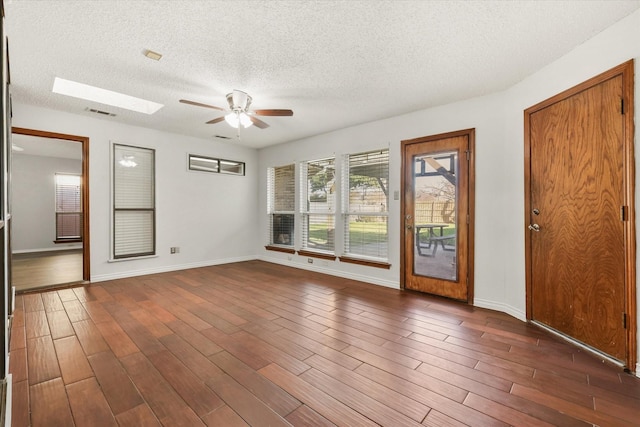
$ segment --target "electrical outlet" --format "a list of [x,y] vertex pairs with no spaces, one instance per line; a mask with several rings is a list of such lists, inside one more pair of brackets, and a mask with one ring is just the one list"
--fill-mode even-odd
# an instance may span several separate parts
[[311,258],[308,258],[307,262],[310,264],[311,264],[315,261]]
[[170,249],[170,253],[172,254],[176,254],[180,252],[180,248],[178,247],[171,247]]

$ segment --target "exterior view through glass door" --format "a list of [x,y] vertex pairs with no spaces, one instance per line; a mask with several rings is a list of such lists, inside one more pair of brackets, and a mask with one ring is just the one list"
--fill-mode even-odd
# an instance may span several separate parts
[[470,258],[470,171],[473,136],[473,129],[403,142],[403,246],[403,281],[405,289],[415,290],[467,301],[471,300],[472,294],[469,282]]

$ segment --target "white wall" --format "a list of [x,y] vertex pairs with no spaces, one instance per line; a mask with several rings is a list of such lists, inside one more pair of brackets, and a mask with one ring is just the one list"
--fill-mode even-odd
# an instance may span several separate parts
[[[91,280],[95,281],[255,258],[255,251],[258,244],[255,214],[258,210],[257,199],[257,154],[255,150],[241,147],[231,142],[216,142],[115,123],[107,119],[98,119],[13,103],[13,126],[89,137],[90,244],[91,262]],[[110,151],[112,142],[156,149],[156,219],[157,257],[116,262],[110,262],[111,211],[110,194]],[[242,161],[246,162],[246,176],[200,173],[186,170],[188,153]],[[180,246],[180,253],[172,255],[168,251],[171,246]],[[14,221],[20,221],[16,214]]]
[[55,244],[56,232],[55,207],[55,173],[81,174],[81,161],[77,160],[20,154],[13,153],[12,161],[12,215],[12,249],[13,253],[42,251],[47,250],[59,250],[82,246],[77,244]]
[[[346,152],[357,152],[390,145],[390,186],[391,194],[400,187],[400,148],[401,140],[470,128],[476,128],[475,300],[474,305],[500,310],[524,320],[526,311],[524,236],[524,109],[626,61],[640,58],[640,12],[639,10],[543,69],[503,92],[354,127],[261,150],[259,154],[259,175],[266,178],[266,167]],[[305,258],[295,256],[289,262],[288,255],[261,249],[262,259],[347,277],[352,277],[389,286],[399,287],[400,203],[391,200],[389,221],[390,259],[392,267],[389,271],[334,262],[320,268],[307,265]],[[267,217],[263,207],[259,217],[263,243],[267,235]],[[636,85],[636,123],[640,114],[640,85]],[[265,183],[261,183],[259,206],[266,206]],[[640,155],[636,155],[636,176],[640,171]],[[640,126],[636,126],[635,140],[640,141]],[[640,202],[640,183],[636,181],[637,198]]]

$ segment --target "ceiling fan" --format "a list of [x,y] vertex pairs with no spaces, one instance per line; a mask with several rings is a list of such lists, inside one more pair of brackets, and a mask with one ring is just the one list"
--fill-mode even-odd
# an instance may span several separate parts
[[203,107],[223,111],[230,111],[225,115],[208,121],[207,124],[213,124],[225,121],[231,126],[235,128],[241,127],[246,128],[254,124],[262,130],[270,126],[255,116],[292,116],[294,111],[287,109],[270,109],[250,110],[249,108],[252,100],[251,96],[242,91],[234,89],[232,92],[226,95],[227,100],[229,104],[229,110],[215,106],[182,99],[179,102],[191,105]]

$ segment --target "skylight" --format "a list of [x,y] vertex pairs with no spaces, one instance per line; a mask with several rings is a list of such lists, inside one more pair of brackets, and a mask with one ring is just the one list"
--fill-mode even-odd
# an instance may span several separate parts
[[105,104],[150,115],[154,113],[165,105],[143,99],[96,87],[56,77],[53,86],[52,92],[60,94]]

